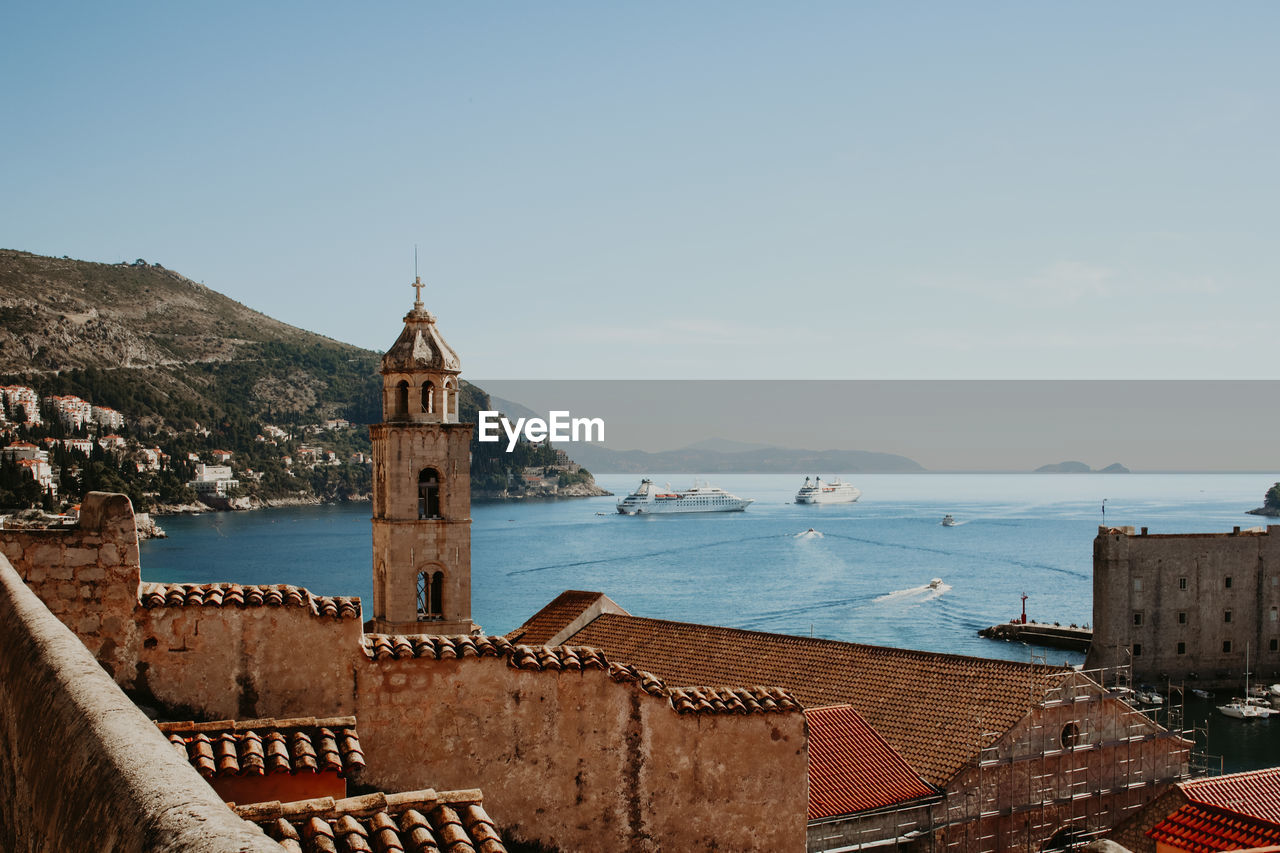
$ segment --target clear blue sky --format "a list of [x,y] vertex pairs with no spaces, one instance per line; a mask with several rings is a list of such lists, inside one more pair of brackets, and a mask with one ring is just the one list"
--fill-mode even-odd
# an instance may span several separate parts
[[390,345],[412,300],[413,246],[418,243],[427,299],[471,378],[1273,378],[1277,314],[1280,3],[1247,3],[456,3],[46,3],[7,6],[0,63],[0,246],[88,260],[155,260],[279,319],[375,350]]

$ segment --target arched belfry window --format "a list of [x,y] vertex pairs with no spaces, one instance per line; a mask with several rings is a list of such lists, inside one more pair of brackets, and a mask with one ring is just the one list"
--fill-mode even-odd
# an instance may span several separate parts
[[423,519],[441,518],[441,493],[439,472],[432,468],[426,468],[420,472],[418,480],[418,518]]
[[424,413],[432,413],[435,411],[434,386],[432,382],[428,380],[423,383],[421,389],[421,411]]
[[395,414],[404,415],[408,413],[409,383],[405,380],[401,380],[396,387],[395,410]]
[[443,617],[442,599],[443,595],[443,572],[439,571],[433,572],[423,571],[418,573],[417,584],[417,611],[419,620],[438,619]]
[[445,387],[446,394],[445,415],[456,417],[458,413],[457,386],[454,379],[446,380]]

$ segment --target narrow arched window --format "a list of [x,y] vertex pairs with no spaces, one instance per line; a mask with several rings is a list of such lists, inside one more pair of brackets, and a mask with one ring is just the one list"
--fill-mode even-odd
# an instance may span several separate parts
[[408,413],[409,384],[406,380],[402,380],[396,385],[395,413],[399,415],[403,415]]
[[422,385],[421,390],[421,411],[425,413],[433,413],[435,409],[434,402],[434,387],[433,383],[429,381],[425,381]]
[[418,518],[423,519],[441,518],[441,507],[440,480],[438,472],[432,468],[426,468],[420,472],[418,480]]
[[443,572],[437,571],[432,575],[430,589],[430,614],[437,617],[443,616]]
[[446,417],[457,417],[458,413],[457,387],[454,381],[447,380],[445,386],[446,396],[445,411],[444,413]]
[[417,616],[419,620],[427,618],[429,614],[430,580],[427,572],[419,572],[417,576]]

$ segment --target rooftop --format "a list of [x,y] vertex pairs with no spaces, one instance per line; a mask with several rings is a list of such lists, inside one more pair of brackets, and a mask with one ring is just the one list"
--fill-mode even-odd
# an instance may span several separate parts
[[1191,802],[1217,807],[1280,825],[1280,767],[1207,778],[1181,784],[1181,788]]
[[402,851],[406,853],[465,853],[506,853],[506,849],[492,821],[483,808],[481,791],[477,790],[442,792],[427,790],[395,794],[378,793],[342,799],[323,798],[290,803],[270,802],[237,807],[236,814],[257,825],[289,853],[329,853],[333,851]]
[[[672,685],[759,685],[783,688],[806,708],[850,704],[924,779],[935,785],[945,785],[983,745],[986,732],[1003,732],[1028,713],[1065,669],[991,659],[892,648],[604,613],[564,641],[597,648],[611,659],[627,661]],[[544,608],[530,623],[547,614]],[[539,625],[543,633],[555,626]]]
[[1212,853],[1216,851],[1243,850],[1280,845],[1280,825],[1245,816],[1229,810],[1193,802],[1186,804],[1146,833],[1158,843],[1193,853]]
[[867,811],[903,802],[934,796],[939,792],[920,778],[897,752],[848,705],[806,710],[805,714],[809,727],[809,792],[808,819],[813,820]]
[[356,717],[233,720],[200,723],[192,722],[168,722],[156,724],[184,758],[205,778],[232,776],[263,776],[270,773],[334,772],[346,777],[357,775],[366,764],[356,731]]

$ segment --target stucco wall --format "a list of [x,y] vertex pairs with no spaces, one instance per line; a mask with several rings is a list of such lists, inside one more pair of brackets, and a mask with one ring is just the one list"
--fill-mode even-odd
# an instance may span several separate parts
[[1244,676],[1246,647],[1254,680],[1274,681],[1280,678],[1280,526],[1272,525],[1265,532],[1165,535],[1134,534],[1132,528],[1101,530],[1094,543],[1094,634],[1087,667],[1118,666],[1131,662],[1135,681],[1184,681],[1202,686],[1241,687]]
[[28,853],[92,851],[231,851],[279,853],[279,847],[255,827],[237,818],[110,679],[81,642],[29,590],[6,558],[0,555],[0,738],[0,849]]
[[125,495],[94,492],[84,498],[79,527],[42,530],[0,530],[0,552],[54,614],[80,638],[89,650],[116,678],[128,681],[136,654],[132,621],[139,579],[139,555],[137,534],[131,504]]
[[500,658],[446,660],[416,659],[364,661],[358,668],[357,714],[367,762],[364,781],[386,790],[482,786],[490,811],[522,838],[543,840],[565,851],[628,850],[804,850],[807,795],[807,748],[803,714],[677,714],[666,699],[614,681],[604,671],[530,671],[513,668]]
[[139,608],[137,615],[138,649],[134,687],[169,708],[183,710],[182,716],[211,719],[349,715],[354,713],[354,664],[360,648],[361,624],[358,619],[318,616],[300,607],[187,606]]

